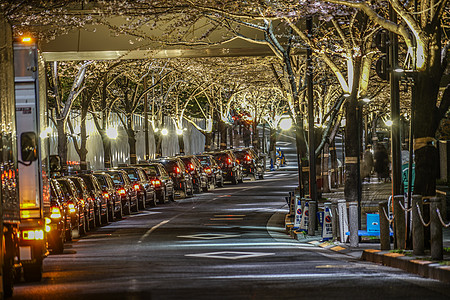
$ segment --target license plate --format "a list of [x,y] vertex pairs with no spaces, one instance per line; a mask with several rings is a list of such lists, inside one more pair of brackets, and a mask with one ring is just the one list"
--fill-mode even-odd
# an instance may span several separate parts
[[32,259],[31,252],[31,247],[29,246],[21,246],[19,247],[20,255],[20,259],[23,260],[30,260]]

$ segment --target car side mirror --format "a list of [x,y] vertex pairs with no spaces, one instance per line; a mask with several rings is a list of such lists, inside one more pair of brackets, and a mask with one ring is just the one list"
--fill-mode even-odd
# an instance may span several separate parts
[[37,152],[37,137],[35,132],[25,132],[23,133],[22,133],[20,138],[21,142],[21,153],[22,161],[27,162],[31,162],[37,160],[38,157]]

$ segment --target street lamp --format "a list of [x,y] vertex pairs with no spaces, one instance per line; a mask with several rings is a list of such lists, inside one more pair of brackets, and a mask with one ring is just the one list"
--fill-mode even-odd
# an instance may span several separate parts
[[113,127],[108,127],[106,130],[106,135],[111,139],[116,139],[118,137],[118,133],[117,128]]
[[168,135],[168,130],[165,128],[164,127],[161,131],[161,134],[164,136]]
[[291,128],[292,124],[292,119],[290,118],[284,118],[280,120],[279,127],[283,130],[289,130]]

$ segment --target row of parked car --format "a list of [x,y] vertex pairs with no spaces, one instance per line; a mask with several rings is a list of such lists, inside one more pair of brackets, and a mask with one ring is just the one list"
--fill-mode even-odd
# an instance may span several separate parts
[[209,152],[198,155],[187,155],[171,157],[163,157],[150,161],[145,161],[135,165],[125,165],[110,169],[104,170],[84,172],[56,173],[50,181],[51,203],[48,234],[49,247],[52,253],[62,253],[64,249],[64,241],[71,241],[75,234],[83,235],[88,231],[116,220],[120,219],[133,212],[168,202],[192,196],[196,193],[206,192],[217,187],[223,187],[225,180],[235,184],[243,181],[244,177],[249,177],[253,180],[264,178],[265,164],[264,157],[260,156],[251,148],[225,150]]

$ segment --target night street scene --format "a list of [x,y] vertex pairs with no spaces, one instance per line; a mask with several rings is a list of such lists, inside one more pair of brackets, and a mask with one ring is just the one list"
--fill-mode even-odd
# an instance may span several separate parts
[[450,0],[413,1],[301,0],[255,1],[207,0],[136,0],[124,1],[86,0],[0,0],[0,172],[1,176],[0,227],[0,299],[186,300],[384,299],[450,299]]

